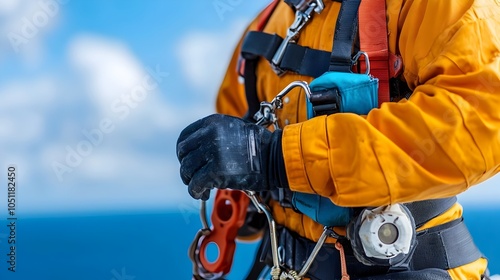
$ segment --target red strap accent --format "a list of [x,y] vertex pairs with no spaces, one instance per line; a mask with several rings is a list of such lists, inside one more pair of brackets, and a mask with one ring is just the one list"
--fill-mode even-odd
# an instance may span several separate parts
[[370,64],[371,74],[379,79],[379,88],[378,97],[379,107],[384,102],[390,101],[389,76],[389,62],[388,39],[388,35],[386,17],[386,11],[385,0],[362,0],[359,9],[359,27],[360,49],[368,54]]
[[347,271],[347,267],[346,262],[344,249],[341,243],[337,241],[335,244],[335,248],[339,251],[341,262],[341,276],[342,276],[341,280],[350,280],[350,277]]
[[276,7],[279,2],[279,0],[275,0],[267,6],[262,12],[259,18],[256,29],[258,30],[256,31],[262,31],[267,23],[272,14]]

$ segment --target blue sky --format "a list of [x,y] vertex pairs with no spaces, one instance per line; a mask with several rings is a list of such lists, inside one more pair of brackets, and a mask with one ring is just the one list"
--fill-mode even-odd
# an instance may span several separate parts
[[[43,0],[39,1],[1,0],[0,5],[0,142],[0,169],[12,163],[18,166],[18,182],[19,211],[32,214],[161,209],[196,211],[197,203],[191,200],[178,176],[178,164],[175,154],[175,142],[182,128],[197,119],[213,112],[215,93],[232,50],[246,24],[268,1],[232,1],[226,0],[204,1],[153,1]],[[493,205],[498,202],[499,190],[494,186],[500,181],[497,177],[459,197],[467,205]]]

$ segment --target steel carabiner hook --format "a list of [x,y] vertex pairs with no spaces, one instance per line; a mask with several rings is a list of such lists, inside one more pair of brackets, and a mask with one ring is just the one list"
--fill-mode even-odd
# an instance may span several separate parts
[[304,91],[308,99],[310,99],[311,91],[307,82],[303,81],[293,81],[288,85],[280,92],[275,96],[271,102],[267,102],[265,101],[261,102],[259,111],[254,115],[254,119],[257,125],[266,126],[273,124],[276,130],[280,128],[277,123],[278,119],[276,115],[276,109],[283,109],[283,98],[293,89],[297,87],[301,87]]

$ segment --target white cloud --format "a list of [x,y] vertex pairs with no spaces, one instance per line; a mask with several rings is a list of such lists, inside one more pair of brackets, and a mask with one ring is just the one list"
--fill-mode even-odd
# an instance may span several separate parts
[[48,0],[33,1],[19,0],[2,0],[0,3],[0,18],[3,22],[0,26],[0,54],[6,54],[9,56],[13,56],[18,59],[24,67],[35,68],[44,61],[46,53],[45,43],[46,35],[54,29],[59,23],[60,15],[64,8],[64,1]]
[[123,94],[129,93],[134,86],[141,82],[141,79],[144,75],[143,67],[137,59],[123,43],[109,38],[100,37],[93,35],[80,35],[72,40],[69,46],[69,60],[73,67],[81,73],[86,81],[93,100],[100,108],[106,112],[110,110],[110,106],[112,102]]
[[12,14],[19,5],[21,1],[19,0],[4,0],[0,1],[0,15],[7,15]]
[[[73,68],[77,70],[83,80],[83,84],[88,87],[88,92],[94,105],[99,109],[100,117],[117,116],[112,108],[113,102],[121,101],[124,105],[123,96],[131,96],[136,86],[143,87],[145,77],[152,77],[151,72],[167,73],[167,65],[143,65],[124,43],[113,39],[94,35],[89,34],[76,36],[68,46],[68,58]],[[151,90],[147,90],[147,97],[130,108],[130,114],[122,120],[126,125],[141,128],[141,132],[148,134],[148,130],[179,129],[179,116],[188,115],[192,107],[186,108],[177,104],[166,103],[161,97],[160,86],[174,82],[167,76],[158,80],[150,79],[148,83],[155,83],[159,85]]]
[[211,92],[215,92],[222,79],[232,54],[245,28],[249,21],[244,19],[228,24],[229,28],[225,30],[216,32],[212,31],[196,30],[187,33],[180,40],[176,49],[184,75],[190,84],[197,89],[203,89],[202,93]]
[[34,78],[26,79],[15,79],[0,85],[0,147],[2,147],[2,156],[0,159],[0,166],[5,167],[10,164],[15,164],[18,168],[19,182],[23,186],[18,190],[23,193],[23,200],[32,196],[39,199],[36,195],[38,188],[43,187],[37,184],[40,181],[38,160],[40,148],[39,146],[46,142],[48,137],[47,132],[48,121],[47,116],[52,109],[56,94],[57,79],[51,76],[45,75]]
[[55,96],[57,79],[47,76],[38,77],[28,82],[24,80],[14,80],[0,86],[0,147],[10,147],[7,154],[16,154],[23,153],[21,146],[28,146],[44,140],[44,131],[46,127],[46,114],[51,109]]
[[[130,95],[134,87],[143,83],[145,75],[150,75],[146,68],[155,70],[157,65],[145,66],[137,58],[123,43],[109,38],[87,34],[77,36],[69,43],[67,57],[71,67],[76,70],[79,80],[73,87],[88,86],[82,90],[83,98],[82,102],[70,103],[87,116],[80,116],[85,120],[72,124],[66,124],[73,137],[63,137],[47,145],[40,159],[40,165],[45,167],[50,185],[43,195],[52,205],[36,202],[37,207],[47,210],[60,208],[72,211],[86,209],[130,208],[175,207],[179,201],[191,201],[179,178],[178,171],[178,163],[175,157],[175,143],[171,142],[181,129],[179,119],[182,114],[189,114],[185,108],[166,103],[161,97],[160,87],[152,89],[142,101],[136,102],[135,107],[128,107],[129,113],[121,119],[111,108],[113,103],[121,100],[122,95]],[[99,129],[99,123],[106,118],[110,118],[115,129],[111,132],[102,134],[102,141],[92,147],[92,152],[86,156],[82,156],[82,163],[63,175],[63,182],[58,182],[56,174],[50,167],[54,161],[65,164],[67,155],[66,146],[76,150],[80,142],[89,140],[81,132]],[[70,95],[67,97],[80,100],[82,96]],[[165,77],[161,83],[170,83],[169,78]],[[166,70],[160,65],[160,71]]]
[[[195,110],[201,111],[197,106],[185,108],[167,103],[161,98],[160,86],[152,91],[135,108],[131,108],[128,116],[121,119],[110,109],[111,103],[124,94],[130,94],[132,88],[144,78],[146,68],[128,48],[120,42],[109,38],[87,35],[75,37],[68,46],[69,66],[78,71],[58,70],[54,72],[46,71],[44,76],[20,77],[0,86],[0,146],[5,148],[0,159],[1,167],[11,163],[18,164],[23,185],[18,194],[22,199],[22,211],[34,213],[53,212],[164,208],[176,209],[180,203],[192,203],[190,198],[178,175],[178,164],[175,154],[175,139],[184,124],[178,118]],[[59,182],[52,166],[54,160],[65,165],[67,154],[66,147],[76,148],[80,142],[87,140],[81,131],[98,129],[100,121],[109,117],[116,128],[112,132],[103,134],[102,142],[93,147],[92,153],[84,157],[81,164],[72,168],[72,172],[65,173],[63,182]],[[169,83],[168,76],[164,82]],[[155,69],[155,65],[148,67]]]

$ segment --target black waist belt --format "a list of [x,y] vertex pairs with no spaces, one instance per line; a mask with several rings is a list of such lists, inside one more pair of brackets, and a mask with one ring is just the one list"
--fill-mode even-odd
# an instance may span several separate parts
[[417,270],[431,267],[440,268],[445,270],[461,266],[472,262],[482,257],[482,254],[476,246],[471,235],[462,219],[459,219],[454,221],[422,231],[417,233],[417,240],[418,244],[412,257],[410,264],[412,269]]
[[[410,262],[409,271],[417,271],[428,270],[432,273],[440,274],[439,270],[446,270],[470,263],[483,256],[475,245],[467,228],[461,218],[454,221],[417,233],[417,246]],[[279,232],[278,244],[282,265],[287,268],[299,271],[314,247],[315,243],[305,238],[299,236],[283,227]],[[341,279],[340,262],[340,257],[339,253],[332,244],[324,244],[307,275],[312,279]],[[345,251],[348,273],[354,278],[365,277],[379,275],[390,275],[390,267],[374,266],[367,266],[362,264],[355,258],[349,241],[345,239],[340,239]],[[269,241],[267,237],[263,242],[261,260],[271,265],[272,261]],[[429,278],[433,280],[442,278]],[[389,277],[383,279],[393,279]]]

